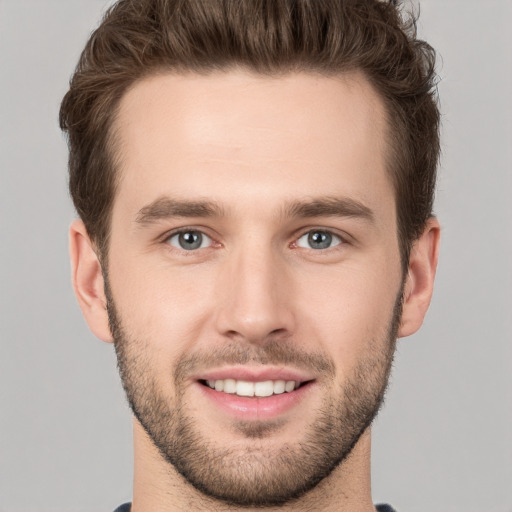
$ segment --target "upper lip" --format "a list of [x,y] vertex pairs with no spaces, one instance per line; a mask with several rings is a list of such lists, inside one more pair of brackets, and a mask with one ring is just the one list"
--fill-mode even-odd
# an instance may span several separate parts
[[278,380],[304,382],[314,380],[314,375],[305,371],[292,368],[272,366],[233,366],[214,369],[203,372],[195,377],[195,380],[223,380],[228,379],[241,380],[251,382],[274,381]]

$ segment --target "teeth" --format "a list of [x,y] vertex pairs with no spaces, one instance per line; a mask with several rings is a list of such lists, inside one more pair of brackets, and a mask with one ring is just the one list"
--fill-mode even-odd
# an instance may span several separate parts
[[271,396],[274,392],[274,386],[273,381],[266,381],[262,382],[258,382],[254,384],[254,393],[256,396],[263,397]]
[[[285,392],[286,385],[285,381],[281,380],[279,380],[274,382],[274,387],[273,392],[276,394],[281,394]],[[293,388],[295,388],[295,382],[291,381],[289,382],[293,382]]]
[[294,390],[295,388],[295,383],[292,381],[287,381],[285,384],[285,390],[286,392],[290,392]]
[[254,383],[250,382],[242,381],[238,381],[236,384],[236,394],[239,396],[245,396],[250,397],[254,396],[255,388],[254,390],[255,386]]
[[224,392],[232,394],[236,393],[237,388],[237,384],[235,380],[233,379],[225,379],[224,382]]
[[207,385],[211,388],[217,391],[233,394],[246,397],[267,397],[276,394],[281,394],[285,392],[290,392],[299,387],[300,382],[279,380],[273,381],[250,382],[248,381],[229,379],[222,380],[210,380],[206,381]]

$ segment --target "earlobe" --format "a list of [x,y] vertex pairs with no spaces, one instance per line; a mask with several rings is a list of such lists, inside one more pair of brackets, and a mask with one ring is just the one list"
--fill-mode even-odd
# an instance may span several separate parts
[[76,220],[71,224],[69,245],[71,262],[72,282],[75,293],[83,314],[91,330],[97,337],[106,342],[113,342],[109,326],[103,277],[100,262],[82,220]]
[[438,221],[433,217],[428,220],[424,231],[412,247],[409,262],[408,273],[404,287],[403,308],[401,321],[398,336],[403,337],[413,334],[420,328],[429,306],[433,291],[434,281],[438,259],[440,240],[440,226]]

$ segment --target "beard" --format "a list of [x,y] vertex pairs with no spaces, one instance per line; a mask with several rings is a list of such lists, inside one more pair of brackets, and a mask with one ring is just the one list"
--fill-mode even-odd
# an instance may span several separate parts
[[[286,340],[271,340],[258,346],[228,342],[216,351],[201,352],[181,355],[172,371],[175,392],[173,397],[158,383],[154,373],[155,359],[151,357],[151,345],[148,340],[133,339],[125,330],[105,278],[108,312],[122,383],[133,413],[165,460],[200,493],[230,505],[241,507],[276,507],[295,500],[314,488],[346,460],[363,433],[371,424],[383,402],[392,365],[402,308],[402,289],[396,300],[392,317],[382,333],[382,339],[365,340],[369,350],[341,384],[335,384],[336,364],[324,353],[303,352]],[[245,441],[242,445],[220,446],[208,432],[203,422],[193,414],[193,408],[186,398],[186,378],[199,368],[208,368],[223,364],[235,365],[250,363],[258,364],[288,365],[312,371],[321,376],[323,403],[316,409],[308,412],[310,417],[301,439],[295,442],[271,443],[272,435],[282,427],[282,420],[266,421],[235,421],[232,426]]]

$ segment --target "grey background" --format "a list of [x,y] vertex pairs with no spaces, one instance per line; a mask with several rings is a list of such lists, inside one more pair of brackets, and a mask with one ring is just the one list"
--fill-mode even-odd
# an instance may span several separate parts
[[[443,118],[443,157],[436,210],[444,228],[441,258],[434,300],[422,331],[400,342],[394,375],[386,404],[374,428],[373,488],[375,501],[387,500],[403,512],[512,512],[512,271],[511,95],[512,91],[512,2],[507,0],[424,0],[419,32],[440,51],[441,94]],[[131,496],[132,460],[130,416],[118,381],[112,348],[90,335],[71,291],[67,250],[67,227],[74,216],[66,188],[66,147],[57,125],[58,107],[81,48],[107,2],[102,0],[0,0],[0,511],[5,512],[76,512],[109,511]]]

